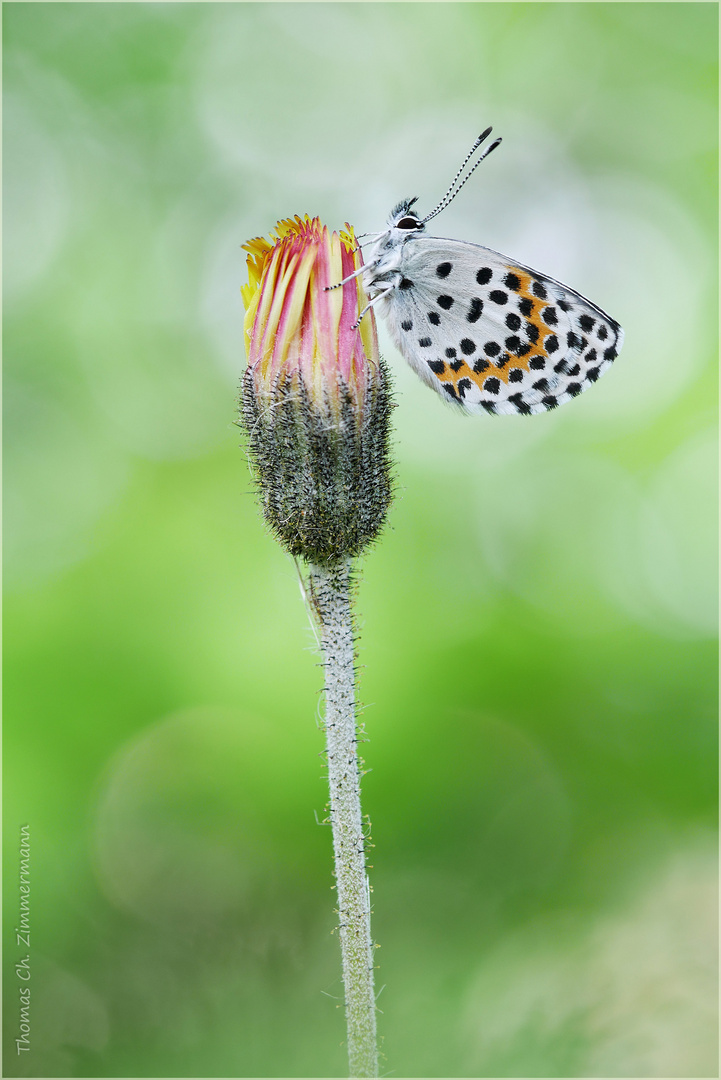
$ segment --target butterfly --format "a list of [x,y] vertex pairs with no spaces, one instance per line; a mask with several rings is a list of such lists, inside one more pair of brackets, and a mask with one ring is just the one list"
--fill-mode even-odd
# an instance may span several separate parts
[[418,197],[401,201],[392,211],[384,231],[372,235],[366,264],[332,289],[360,275],[371,301],[359,315],[356,327],[369,308],[377,305],[401,354],[422,380],[447,400],[469,413],[532,414],[550,410],[581,394],[607,370],[622,348],[623,331],[618,323],[597,306],[567,286],[493,250],[473,243],[425,236],[425,225],[452,202],[478,165],[502,142],[500,138],[489,144],[463,177],[465,167],[491,132],[490,126],[476,140],[441,202],[423,219],[412,209]]

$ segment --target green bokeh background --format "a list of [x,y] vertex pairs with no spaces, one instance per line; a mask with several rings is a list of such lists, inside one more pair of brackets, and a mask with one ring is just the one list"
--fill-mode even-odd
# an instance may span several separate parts
[[[425,209],[440,197],[475,134],[490,122],[505,140],[432,231],[490,245],[571,284],[612,313],[627,329],[623,354],[596,388],[552,415],[464,419],[448,409],[409,372],[381,328],[381,346],[395,373],[398,495],[385,537],[365,559],[359,593],[361,692],[366,727],[364,801],[373,824],[372,877],[385,1071],[395,1076],[716,1076],[715,880],[716,734],[716,335],[717,6],[713,4],[55,4],[4,4],[6,485],[5,896],[5,1076],[345,1076],[338,956],[318,714],[322,676],[292,564],[262,530],[233,418],[242,357],[243,242],[292,213],[319,213],[330,226],[377,230],[397,199],[418,193]],[[26,822],[31,833],[32,1050],[18,1057],[18,836]]]

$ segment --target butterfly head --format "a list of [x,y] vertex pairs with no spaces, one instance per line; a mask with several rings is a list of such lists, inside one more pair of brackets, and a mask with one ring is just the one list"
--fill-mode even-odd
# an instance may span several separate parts
[[422,232],[425,228],[424,222],[419,217],[411,208],[417,201],[417,197],[402,201],[394,207],[388,220],[388,224],[391,231],[397,230],[399,235],[409,235],[415,232]]

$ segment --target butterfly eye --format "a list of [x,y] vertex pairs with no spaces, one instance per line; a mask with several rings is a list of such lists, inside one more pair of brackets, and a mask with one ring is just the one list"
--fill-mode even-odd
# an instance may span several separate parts
[[418,218],[408,216],[402,218],[397,222],[395,227],[401,229],[416,229],[419,225]]

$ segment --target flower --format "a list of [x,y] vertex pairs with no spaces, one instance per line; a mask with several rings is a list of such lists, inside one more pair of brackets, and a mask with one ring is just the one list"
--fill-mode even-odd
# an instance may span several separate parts
[[278,222],[274,244],[260,237],[244,245],[248,257],[249,284],[241,290],[247,311],[244,324],[249,367],[253,368],[257,387],[267,395],[279,375],[288,376],[300,372],[309,391],[317,396],[324,389],[336,406],[341,383],[348,387],[360,404],[365,393],[369,363],[377,366],[379,359],[375,318],[364,318],[356,330],[353,325],[367,300],[360,278],[339,290],[325,291],[326,287],[336,284],[363,265],[352,232],[330,234],[327,227],[307,216]]
[[270,241],[260,237],[247,243],[249,284],[241,290],[246,309],[244,328],[248,365],[243,381],[241,415],[264,516],[274,535],[292,553],[320,565],[357,555],[378,534],[393,496],[388,448],[391,404],[388,375],[379,356],[374,315],[369,311],[356,327],[359,312],[368,301],[359,276],[337,289],[329,289],[363,266],[352,230],[339,235],[307,216],[279,222]]

